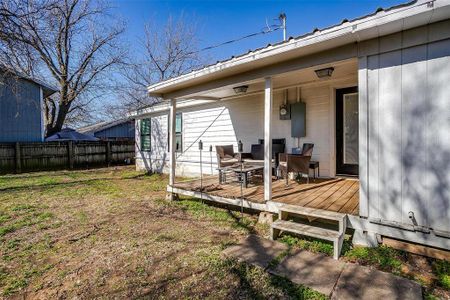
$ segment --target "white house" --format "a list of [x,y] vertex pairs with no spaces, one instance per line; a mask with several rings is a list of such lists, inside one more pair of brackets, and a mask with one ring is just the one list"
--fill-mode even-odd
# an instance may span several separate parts
[[[342,227],[332,239],[338,247],[344,226],[355,229],[355,242],[373,244],[383,236],[450,250],[450,0],[429,1],[416,1],[386,9],[349,21],[255,50],[148,87],[149,94],[163,98],[163,103],[136,112],[136,168],[170,173],[168,192],[189,195],[230,204],[240,204],[240,198],[224,194],[225,185],[218,191],[201,192],[185,184],[177,184],[175,176],[198,176],[200,172],[199,140],[203,141],[202,174],[217,174],[215,146],[231,144],[236,147],[241,140],[247,153],[260,139],[264,139],[264,184],[253,188],[243,200],[242,205],[263,211],[293,213],[337,220]],[[321,184],[318,191],[292,186],[297,194],[288,196],[272,178],[272,139],[285,139],[286,152],[305,143],[315,143],[311,160],[319,162],[320,178],[359,178],[350,183],[342,181],[334,189],[340,193],[331,195]],[[280,112],[299,102],[306,104],[306,114],[286,119]],[[306,117],[306,134],[293,138],[292,123]],[[286,203],[296,205],[298,210],[287,207]],[[323,211],[334,212],[332,216]]]

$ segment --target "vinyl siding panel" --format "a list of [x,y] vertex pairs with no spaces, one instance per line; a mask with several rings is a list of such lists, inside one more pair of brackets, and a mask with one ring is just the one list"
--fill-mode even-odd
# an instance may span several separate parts
[[[450,104],[449,100],[450,90],[450,39],[447,39],[393,51],[368,56],[367,82],[368,102],[368,154],[368,186],[369,218],[380,218],[384,220],[426,226],[437,230],[450,231],[450,133]],[[414,213],[414,220],[409,219],[408,212]],[[414,37],[407,37],[410,42]],[[399,40],[403,36],[398,35]]]
[[36,84],[22,79],[14,80],[5,79],[0,86],[0,142],[43,142],[43,126],[40,87]]
[[[377,137],[379,141],[379,178],[383,187],[382,195],[385,200],[380,203],[380,212],[381,218],[388,220],[395,220],[401,210],[401,179],[401,139],[399,139],[399,134],[401,125],[398,121],[401,113],[401,85],[398,84],[401,79],[401,53],[398,51],[381,54],[379,60],[378,103],[379,115],[383,120],[378,124],[379,128]],[[390,207],[384,207],[387,203]]]
[[428,97],[427,101],[429,108],[428,110],[426,143],[428,148],[427,155],[428,153],[426,184],[428,195],[428,201],[425,205],[428,209],[432,208],[429,213],[429,224],[435,228],[441,228],[441,230],[450,231],[450,141],[450,71],[450,39],[439,42],[430,44],[428,48],[428,62],[427,69],[428,87],[427,91]]

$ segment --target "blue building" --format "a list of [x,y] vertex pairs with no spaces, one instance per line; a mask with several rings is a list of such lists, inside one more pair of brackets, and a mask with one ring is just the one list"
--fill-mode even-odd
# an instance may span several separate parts
[[88,134],[96,137],[102,140],[114,140],[118,141],[135,140],[135,129],[134,120],[126,119],[115,120],[117,121],[107,122],[103,122],[77,129],[81,133]]
[[45,137],[45,126],[43,108],[43,103],[44,99],[57,91],[56,89],[36,80],[0,69],[0,142],[43,142]]

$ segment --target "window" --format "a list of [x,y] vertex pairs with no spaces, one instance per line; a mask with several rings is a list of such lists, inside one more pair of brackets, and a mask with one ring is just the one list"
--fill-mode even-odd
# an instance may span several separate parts
[[[182,122],[182,113],[178,113],[176,114],[175,127],[175,143],[176,147],[175,148],[175,152],[182,152],[182,127],[183,129]],[[168,152],[170,149],[169,145],[170,143],[170,134],[168,134]],[[168,116],[168,131],[170,131],[170,119]]]
[[151,119],[142,119],[141,122],[140,134],[141,142],[141,151],[151,151]]
[[175,151],[178,152],[182,152],[182,114],[180,113],[178,114],[176,114],[176,120],[175,133],[176,131],[175,138],[176,144]]

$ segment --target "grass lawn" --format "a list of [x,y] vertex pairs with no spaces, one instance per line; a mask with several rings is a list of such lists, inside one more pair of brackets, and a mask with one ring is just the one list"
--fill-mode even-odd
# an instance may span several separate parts
[[[129,167],[84,171],[68,171],[33,173],[18,175],[0,176],[0,295],[4,297],[24,297],[44,299],[59,298],[163,298],[258,299],[327,299],[323,295],[279,277],[269,275],[261,269],[220,257],[222,250],[250,233],[264,235],[268,233],[268,226],[257,223],[257,215],[246,215],[240,219],[240,213],[203,204],[191,198],[171,203],[164,200],[167,177],[158,175],[146,175]],[[426,258],[385,247],[373,248],[354,248],[346,241],[341,259],[370,266],[418,281],[424,286],[426,299],[450,298],[450,263]],[[291,249],[300,248],[332,255],[332,245],[322,242],[284,235],[279,240],[290,245]]]
[[324,299],[323,295],[278,277],[270,276],[261,269],[220,257],[221,250],[250,233],[264,234],[267,228],[256,223],[256,216],[246,215],[242,220],[239,213],[213,207],[188,199],[171,203],[164,201],[166,180],[163,176],[154,175],[148,176],[129,167],[86,171],[66,171],[34,173],[19,175],[0,176],[0,294],[4,297],[24,297],[44,299],[63,298],[193,298],[227,299],[234,298],[250,299],[269,298]]

